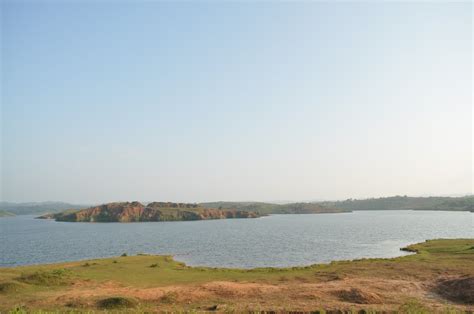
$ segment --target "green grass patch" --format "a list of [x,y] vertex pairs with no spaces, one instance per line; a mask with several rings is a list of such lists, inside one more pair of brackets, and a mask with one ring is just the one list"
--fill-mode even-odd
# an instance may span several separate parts
[[400,306],[398,311],[399,313],[410,314],[427,314],[431,313],[431,311],[416,299],[410,299]]
[[29,284],[44,286],[55,286],[64,285],[69,283],[71,278],[71,271],[67,269],[56,269],[52,270],[40,270],[33,273],[25,273],[21,275],[17,280]]
[[14,308],[8,311],[8,314],[27,314],[31,312],[24,306],[15,306]]
[[17,293],[23,291],[27,288],[25,284],[13,281],[8,281],[10,282],[4,282],[0,283],[0,293],[5,294],[13,293]]
[[[107,281],[112,280],[123,284],[141,287],[152,287],[165,286],[171,284],[193,284],[219,280],[242,281],[258,281],[263,280],[269,283],[278,283],[285,276],[289,281],[297,277],[310,278],[320,281],[329,281],[343,278],[351,274],[356,276],[391,278],[398,279],[402,274],[420,279],[424,276],[431,276],[431,269],[450,269],[454,267],[461,273],[471,273],[474,250],[469,249],[473,246],[474,240],[464,239],[457,240],[436,240],[410,246],[417,250],[417,254],[391,259],[363,259],[355,261],[340,261],[327,264],[318,264],[307,266],[287,268],[270,268],[238,269],[203,267],[190,267],[180,262],[176,261],[170,256],[156,256],[150,255],[130,256],[121,259],[115,264],[116,258],[87,261],[73,264],[69,267],[78,277],[86,280]],[[93,267],[83,267],[85,262],[95,266]],[[158,266],[159,271],[155,271]]]
[[474,250],[472,245],[473,239],[437,239],[435,240],[428,240],[423,243],[414,244],[403,249],[407,251],[416,252],[421,254],[425,253],[436,254],[450,253],[463,254],[472,254]]

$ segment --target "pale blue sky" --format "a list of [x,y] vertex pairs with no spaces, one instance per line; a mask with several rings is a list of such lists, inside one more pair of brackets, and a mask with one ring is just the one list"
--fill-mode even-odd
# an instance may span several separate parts
[[33,201],[56,200],[86,203],[125,200],[201,201],[212,200],[296,200],[357,198],[400,194],[417,195],[472,193],[472,4],[439,2],[360,3],[310,2],[173,2],[45,1],[3,1],[1,6],[2,48],[2,147],[1,199],[8,201]]

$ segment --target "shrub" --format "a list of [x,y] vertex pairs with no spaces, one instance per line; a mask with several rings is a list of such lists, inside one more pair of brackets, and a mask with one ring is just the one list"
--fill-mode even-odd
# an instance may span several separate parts
[[368,292],[355,288],[351,288],[350,290],[342,290],[334,291],[334,295],[335,295],[342,301],[353,303],[362,304],[375,304],[382,303],[381,299],[378,295],[374,293]]
[[[65,304],[66,307],[73,308],[79,308],[84,309],[88,307],[88,303],[86,302],[84,302],[84,300],[79,298],[75,298],[70,300]],[[86,313],[93,313],[91,312],[83,312]],[[77,312],[70,312],[72,314]],[[83,313],[82,311],[79,313]]]
[[449,300],[455,302],[466,304],[474,304],[474,276],[465,276],[467,277],[454,278],[456,279],[443,280],[438,283],[434,290],[436,293]]
[[117,296],[118,297],[111,297],[100,300],[97,302],[97,306],[102,309],[121,309],[137,307],[138,303],[135,299]]

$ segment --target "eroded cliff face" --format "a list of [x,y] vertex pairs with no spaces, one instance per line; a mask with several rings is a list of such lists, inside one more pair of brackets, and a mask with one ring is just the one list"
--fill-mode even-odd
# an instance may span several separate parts
[[53,218],[59,221],[97,222],[130,222],[139,221],[144,209],[144,205],[138,202],[118,202],[114,203],[110,203],[85,209],[70,213],[60,213],[52,215]]
[[138,202],[118,202],[114,203],[110,203],[81,210],[72,212],[68,211],[56,214],[50,214],[39,217],[46,219],[54,219],[58,221],[83,222],[132,222],[163,221],[198,220],[236,218],[256,218],[260,216],[258,213],[246,211],[227,209],[218,209],[202,208],[195,204],[173,203],[153,202],[145,206]]

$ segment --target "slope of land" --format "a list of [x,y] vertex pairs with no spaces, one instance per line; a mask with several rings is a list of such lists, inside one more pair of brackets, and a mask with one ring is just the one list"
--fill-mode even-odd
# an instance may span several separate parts
[[68,311],[113,310],[126,312],[187,311],[313,311],[330,310],[375,311],[411,313],[453,313],[472,310],[474,305],[474,239],[433,240],[410,246],[406,249],[418,254],[389,259],[368,259],[335,262],[304,267],[282,268],[263,268],[247,270],[198,267],[189,267],[166,256],[138,255],[57,264],[8,268],[0,268],[0,312],[9,310],[19,306],[26,310]]
[[55,213],[66,210],[71,208],[80,209],[88,207],[89,206],[83,205],[72,204],[61,202],[42,202],[22,203],[0,202],[0,210],[7,211],[16,215],[27,215],[36,214]]
[[212,208],[232,208],[240,210],[251,211],[257,212],[261,214],[305,214],[328,213],[333,213],[350,212],[351,210],[336,207],[329,204],[309,203],[299,203],[277,204],[258,202],[210,202],[206,203],[200,203],[201,206]]
[[346,212],[361,210],[433,210],[456,211],[474,211],[474,195],[460,197],[414,197],[400,196],[365,199],[350,199],[343,201],[334,201],[301,203],[277,204],[259,202],[214,202],[200,203],[205,207],[218,208],[222,207],[250,211],[257,211],[263,214],[296,214],[319,213]]
[[154,202],[150,203],[146,206],[138,202],[115,202],[76,211],[72,210],[65,211],[60,213],[44,215],[38,218],[50,219],[54,219],[58,221],[79,222],[133,222],[166,221],[199,220],[215,219],[238,218],[256,218],[260,216],[257,212],[253,212],[231,209],[218,209],[206,208],[193,204],[162,202]]
[[328,202],[321,202],[322,205],[335,207],[353,211],[358,210],[435,210],[458,211],[474,211],[474,196],[470,196],[458,197],[415,197],[399,196],[380,198],[364,199],[360,200],[354,199],[349,199],[344,201]]
[[11,217],[15,216],[15,214],[4,210],[0,210],[0,217]]
[[469,211],[474,212],[474,196],[468,196],[464,197],[456,198],[451,198],[444,200],[437,204],[431,207],[420,207],[417,209],[422,210],[445,210],[450,211],[448,210],[459,211]]

